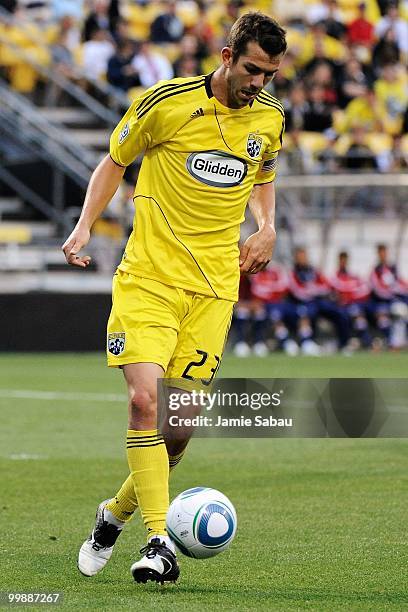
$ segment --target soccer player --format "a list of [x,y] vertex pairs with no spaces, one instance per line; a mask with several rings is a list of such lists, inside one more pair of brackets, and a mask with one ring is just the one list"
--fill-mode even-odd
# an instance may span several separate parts
[[[181,380],[180,385],[198,381],[205,385],[211,383],[218,369],[237,296],[240,272],[255,273],[263,269],[271,258],[275,240],[274,219],[274,182],[278,152],[282,143],[284,115],[281,103],[263,89],[278,71],[286,47],[285,32],[274,20],[260,13],[248,13],[239,18],[231,30],[227,46],[221,50],[221,65],[214,73],[193,78],[180,78],[156,84],[135,100],[111,136],[110,154],[103,159],[92,175],[79,222],[63,246],[68,263],[85,268],[91,259],[78,253],[88,242],[92,225],[108,204],[119,185],[126,168],[141,152],[145,152],[134,195],[136,213],[133,230],[113,281],[113,305],[108,323],[107,352],[109,366],[122,368],[128,389],[129,405],[127,456],[130,474],[116,495],[98,505],[95,528],[80,549],[78,564],[80,571],[87,576],[98,574],[110,558],[116,539],[138,506],[147,531],[148,545],[141,549],[142,558],[131,566],[131,572],[136,582],[177,580],[179,571],[173,544],[167,534],[165,521],[169,503],[168,472],[180,461],[188,440],[165,440],[157,425],[157,380],[163,377]],[[239,230],[248,200],[259,229],[238,248]]]

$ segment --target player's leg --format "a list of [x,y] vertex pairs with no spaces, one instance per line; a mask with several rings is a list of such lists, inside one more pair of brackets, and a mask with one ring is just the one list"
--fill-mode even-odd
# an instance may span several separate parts
[[[158,376],[163,374],[176,344],[180,317],[178,311],[180,297],[177,289],[124,273],[119,272],[114,276],[113,291],[113,305],[108,324],[108,365],[115,367],[121,367],[143,362],[149,363],[142,377],[149,381],[147,390],[142,384],[136,391],[129,393],[131,406],[138,398],[143,404],[143,399],[156,393],[156,381]],[[137,500],[134,483],[132,475],[125,482],[115,497],[100,504],[94,529],[87,541],[82,545],[77,563],[81,572],[89,576],[98,573],[106,564],[112,553],[114,543],[136,506]],[[135,388],[133,375],[127,375],[129,391]],[[137,433],[137,416],[135,423],[132,416],[132,425]],[[163,446],[167,467],[169,462]],[[149,435],[142,432],[141,437]],[[151,393],[150,387],[155,387]]]
[[179,574],[179,570],[174,552],[174,547],[166,532],[166,516],[169,505],[168,479],[169,475],[169,462],[166,448],[162,433],[158,430],[157,397],[157,379],[163,377],[164,371],[159,365],[152,363],[126,364],[123,368],[128,389],[129,409],[127,440],[127,455],[130,472],[137,500],[148,535],[148,545],[141,550],[143,558],[132,565],[131,570],[134,579],[138,582],[153,580],[160,582],[176,580]]

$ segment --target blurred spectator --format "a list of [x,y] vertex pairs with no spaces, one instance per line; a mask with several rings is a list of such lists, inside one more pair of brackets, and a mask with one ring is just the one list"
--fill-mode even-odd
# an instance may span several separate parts
[[97,30],[102,30],[111,35],[114,30],[114,27],[109,13],[110,5],[109,0],[93,0],[92,8],[93,8],[86,19],[84,24],[83,37],[84,41],[90,40],[94,31]]
[[[403,136],[399,135],[394,138],[393,148],[391,153],[392,157],[390,167],[390,171],[396,172],[403,171],[408,172],[408,148],[406,145],[404,148]],[[406,134],[408,130],[405,130],[405,136]]]
[[379,301],[390,301],[399,298],[404,301],[408,301],[408,283],[399,276],[396,265],[389,262],[389,254],[387,244],[382,243],[377,245],[377,252],[378,262],[370,276],[370,282],[373,298]]
[[307,252],[303,247],[295,248],[293,268],[289,273],[289,293],[292,303],[291,313],[288,318],[292,320],[292,326],[296,329],[302,351],[306,354],[315,355],[320,354],[320,349],[315,340],[317,319],[321,317],[332,322],[336,330],[339,348],[345,348],[349,339],[349,322],[347,314],[334,302],[330,298],[331,288],[327,279],[309,263]]
[[199,58],[201,59],[209,55],[211,42],[215,36],[215,30],[208,17],[208,8],[204,0],[198,0],[197,4],[199,13],[197,21],[191,29],[191,33],[197,40]]
[[140,86],[141,84],[140,79],[136,70],[132,65],[132,61],[135,55],[135,46],[132,40],[121,40],[117,45],[116,51],[109,59],[107,67],[107,79],[110,84],[124,91],[127,91],[133,87]]
[[334,77],[334,68],[333,63],[327,60],[320,59],[318,60],[313,60],[305,69],[305,78],[306,84],[310,83],[311,85],[323,87],[324,92],[324,102],[332,105],[337,102],[337,94]]
[[233,24],[238,18],[240,15],[240,9],[245,3],[241,0],[228,0],[225,9],[222,14],[220,20],[220,25],[222,29],[222,34],[226,40],[228,36],[231,28]]
[[143,87],[148,88],[161,80],[169,79],[173,77],[173,70],[171,65],[166,56],[158,52],[152,50],[151,45],[148,40],[141,43],[140,50],[134,58],[131,65],[139,76],[140,82]]
[[342,133],[350,131],[355,125],[359,125],[373,132],[383,130],[383,123],[384,115],[381,109],[374,90],[372,86],[367,86],[363,94],[355,98],[348,104],[343,113],[340,120],[336,122],[336,130]]
[[318,132],[322,132],[332,127],[332,105],[325,101],[325,89],[320,85],[316,85],[312,84],[308,91],[306,108],[303,117],[304,122],[303,127],[304,131]]
[[399,17],[398,4],[395,2],[390,2],[386,11],[386,13],[380,20],[376,26],[375,31],[378,38],[383,37],[387,30],[391,29],[395,34],[395,39],[400,51],[404,56],[404,61],[408,60],[408,23]]
[[392,135],[397,135],[401,132],[403,124],[403,117],[408,101],[408,80],[406,71],[400,64],[386,64],[381,71],[381,78],[376,81],[374,85],[375,92],[384,120],[385,131]]
[[368,85],[369,85],[369,80],[365,69],[361,63],[355,58],[350,58],[344,65],[341,78],[339,80],[338,99],[340,108],[345,108],[350,101],[356,98],[364,96]]
[[341,20],[341,15],[338,9],[336,1],[333,4],[332,0],[323,0],[320,2],[316,2],[310,6],[307,14],[309,23],[314,24],[321,22],[325,22],[330,16],[340,22]]
[[348,42],[352,45],[359,45],[370,48],[374,42],[374,26],[366,17],[366,6],[365,2],[361,2],[358,6],[358,17],[348,24],[347,33]]
[[130,33],[130,26],[129,22],[121,17],[119,17],[116,21],[114,30],[112,34],[113,39],[117,45],[121,42],[125,42],[129,40],[134,40]]
[[237,357],[246,357],[250,355],[251,351],[250,347],[248,343],[249,330],[248,328],[252,319],[250,281],[248,275],[241,275],[239,289],[239,300],[234,309],[234,326],[236,334],[234,352]]
[[180,41],[184,31],[184,27],[182,22],[176,14],[177,2],[171,0],[166,3],[166,12],[159,14],[154,20],[151,25],[150,32],[150,37],[151,41],[159,44],[164,43],[175,43]]
[[338,267],[335,274],[330,280],[331,286],[335,292],[337,303],[346,311],[350,318],[352,335],[356,338],[361,346],[368,348],[371,344],[371,335],[369,332],[365,309],[367,305],[370,294],[370,289],[368,283],[356,275],[350,273],[348,268],[349,256],[346,251],[341,251],[338,256]]
[[303,82],[299,81],[292,84],[288,99],[285,104],[285,115],[286,131],[290,132],[294,130],[304,130],[304,117],[309,105],[306,100],[306,94]]
[[349,146],[342,161],[342,166],[346,169],[355,171],[356,170],[373,170],[378,169],[378,166],[375,153],[371,149],[368,144],[366,138],[366,131],[364,127],[356,125],[351,129],[351,141]]
[[297,354],[299,350],[297,343],[290,336],[286,321],[289,309],[286,299],[288,288],[288,276],[283,267],[276,264],[270,264],[267,268],[251,278],[251,295],[253,303],[254,320],[253,327],[254,351],[259,357],[268,353],[268,348],[266,342],[270,325],[272,334],[278,349],[283,350],[288,354],[293,355]]
[[72,16],[67,14],[60,19],[58,25],[58,32],[57,37],[60,42],[63,41],[63,45],[73,54],[79,47],[81,42],[81,35],[80,28],[76,19]]
[[377,75],[380,69],[385,65],[391,63],[398,63],[400,59],[400,51],[396,39],[395,32],[390,28],[385,32],[383,37],[375,44],[372,50],[372,65]]
[[337,0],[329,0],[328,5],[328,16],[321,21],[324,23],[327,35],[336,39],[341,40],[345,38],[346,31],[346,27],[341,19],[341,15],[338,9],[338,5]]
[[408,284],[399,277],[396,266],[388,261],[388,247],[384,244],[379,244],[377,247],[378,262],[370,276],[371,296],[371,301],[368,310],[371,317],[378,330],[383,334],[387,346],[399,348],[399,340],[396,339],[397,332],[401,333],[401,318],[402,322],[403,331],[406,330],[407,321],[406,306],[408,302]]
[[[63,75],[69,78],[73,77],[75,73],[75,63],[69,38],[70,31],[69,28],[61,27],[54,43],[51,47],[51,54],[54,65]],[[70,19],[68,16],[64,20]]]
[[94,29],[90,40],[89,40],[83,44],[82,57],[82,64],[85,75],[87,79],[92,80],[102,79],[106,77],[108,61],[110,57],[114,54],[115,48],[110,39],[108,32],[104,29]]
[[185,34],[181,41],[179,55],[173,65],[174,74],[176,77],[189,76],[195,76],[201,73],[201,67],[199,59],[199,52],[198,41],[196,37],[190,34]]
[[300,43],[296,55],[297,63],[298,67],[302,67],[306,65],[314,59],[325,59],[340,63],[346,59],[346,49],[342,42],[332,37],[327,35],[324,23],[318,22],[310,27],[304,36],[301,37]]

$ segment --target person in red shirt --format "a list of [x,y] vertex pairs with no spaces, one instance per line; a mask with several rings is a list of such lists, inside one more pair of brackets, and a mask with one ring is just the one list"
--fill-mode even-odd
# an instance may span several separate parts
[[358,7],[358,17],[348,25],[347,35],[348,41],[351,45],[358,45],[370,48],[374,43],[375,40],[374,25],[365,18],[366,3],[361,2]]
[[283,350],[288,354],[293,356],[299,352],[299,348],[296,342],[290,336],[286,321],[288,314],[288,305],[286,300],[288,289],[288,276],[283,267],[275,264],[269,266],[251,279],[251,294],[257,317],[255,318],[254,333],[255,346],[260,347],[265,344],[265,334],[268,321],[272,324],[272,333],[279,349]]
[[[369,306],[369,312],[373,322],[377,328],[383,335],[388,346],[393,347],[393,331],[394,323],[393,318],[402,319],[399,314],[396,318],[393,313],[400,311],[401,305],[406,307],[408,303],[408,283],[399,276],[396,265],[389,262],[388,255],[388,248],[384,243],[377,245],[378,262],[371,274],[369,280],[371,291],[371,300]],[[401,317],[406,319],[406,314]]]
[[321,351],[315,341],[315,327],[319,317],[332,321],[336,331],[339,349],[345,348],[348,342],[350,334],[349,318],[347,314],[332,298],[332,290],[329,282],[320,272],[309,263],[307,252],[303,247],[298,247],[294,254],[294,265],[289,274],[289,294],[292,304],[292,326],[296,326],[303,353],[315,355]]
[[341,251],[338,256],[338,267],[336,273],[330,280],[331,286],[335,294],[337,302],[349,315],[351,322],[352,333],[358,340],[361,345],[366,348],[371,345],[371,336],[369,332],[365,309],[367,305],[370,294],[370,289],[368,283],[356,275],[350,273],[348,268],[349,256],[346,251]]
[[253,342],[252,350],[256,356],[264,356],[269,352],[266,342],[267,336],[271,330],[279,348],[292,355],[297,354],[298,346],[289,336],[289,332],[285,323],[286,307],[285,299],[288,287],[288,278],[284,268],[276,264],[272,264],[264,270],[250,278],[246,275],[241,276],[239,301],[236,307],[234,317],[235,321],[236,341],[234,349],[235,355],[244,357],[250,354],[251,349],[248,343],[249,337]]

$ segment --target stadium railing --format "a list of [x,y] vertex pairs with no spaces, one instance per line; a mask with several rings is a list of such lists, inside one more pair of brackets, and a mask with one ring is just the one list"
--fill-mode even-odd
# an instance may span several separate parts
[[349,249],[357,272],[366,273],[372,264],[373,249],[378,242],[385,242],[392,248],[395,255],[404,270],[404,274],[408,276],[408,175],[402,173],[392,174],[368,173],[302,175],[296,176],[277,176],[277,211],[278,225],[281,229],[278,235],[277,255],[282,262],[287,263],[291,262],[293,247],[301,244],[307,247],[315,264],[334,271],[337,252],[342,249]]

